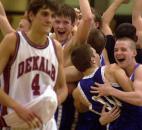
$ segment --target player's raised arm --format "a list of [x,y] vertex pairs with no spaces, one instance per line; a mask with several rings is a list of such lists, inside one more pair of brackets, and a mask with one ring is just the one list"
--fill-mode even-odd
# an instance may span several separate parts
[[137,33],[138,38],[137,45],[138,48],[142,48],[142,14],[141,16],[142,8],[142,1],[140,0],[135,0],[134,2],[132,14],[132,24],[136,27]]
[[123,3],[128,3],[128,0],[113,0],[112,4],[111,4],[103,14],[102,17],[102,28],[101,29],[105,35],[112,35],[112,31],[110,27],[111,22],[117,10],[121,5]]
[[7,34],[15,31],[10,24],[6,15],[2,2],[0,0],[0,29],[3,35],[6,35]]

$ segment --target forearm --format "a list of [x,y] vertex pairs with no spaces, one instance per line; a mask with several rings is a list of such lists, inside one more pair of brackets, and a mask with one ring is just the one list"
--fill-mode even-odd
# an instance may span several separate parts
[[6,15],[2,2],[0,0],[0,15],[5,16],[6,16]]
[[2,104],[4,106],[11,107],[9,108],[15,109],[15,107],[19,104],[17,102],[10,97],[1,89],[0,90],[0,104]]
[[76,34],[74,36],[74,41],[72,41],[72,48],[76,47],[77,43],[78,44],[86,43],[83,41],[86,41],[88,35],[90,30],[93,25],[93,14],[92,14],[88,0],[79,0],[80,8],[82,15],[82,19],[80,20]]
[[137,31],[138,37],[141,38],[141,33],[140,35],[139,37],[139,32],[140,34],[142,30],[142,15],[141,17],[142,7],[141,9],[142,5],[142,1],[140,0],[135,0],[133,7],[132,16],[132,24],[136,27]]
[[125,0],[114,0],[114,1],[104,13],[102,17],[103,21],[102,19],[103,23],[104,24],[110,25],[110,23],[112,20],[116,12],[116,11],[123,2]]
[[61,88],[55,89],[57,95],[58,105],[59,105],[64,102],[68,94],[68,90],[67,87],[63,87]]
[[135,0],[133,7],[132,16],[132,20],[134,20],[138,18],[139,17],[141,17],[142,8],[141,10],[142,5],[142,1],[140,0]]
[[91,10],[90,5],[88,1],[89,0],[79,0],[80,8],[82,15],[82,19],[83,19],[90,22],[91,21],[92,23],[93,20],[93,16]]
[[5,36],[7,34],[15,31],[10,24],[7,18],[8,17],[2,16],[0,16],[0,29],[3,35]]
[[114,96],[119,99],[123,101],[134,105],[141,106],[142,106],[142,96],[140,92],[134,92],[136,91],[132,92],[126,92],[115,89],[112,89],[112,91],[110,93],[111,96]]

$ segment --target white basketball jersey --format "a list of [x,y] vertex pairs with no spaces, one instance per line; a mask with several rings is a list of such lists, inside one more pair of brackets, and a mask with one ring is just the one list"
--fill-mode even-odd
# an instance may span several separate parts
[[32,43],[28,38],[24,32],[17,32],[18,39],[17,42],[17,46],[16,51],[14,57],[10,63],[8,65],[3,74],[2,81],[2,86],[5,86],[7,91],[9,87],[9,95],[13,98],[19,102],[23,104],[26,104],[36,97],[40,95],[44,92],[48,85],[50,85],[54,87],[56,82],[58,70],[58,60],[56,56],[56,50],[54,47],[54,42],[51,38],[47,37],[47,43],[43,46],[38,46]]

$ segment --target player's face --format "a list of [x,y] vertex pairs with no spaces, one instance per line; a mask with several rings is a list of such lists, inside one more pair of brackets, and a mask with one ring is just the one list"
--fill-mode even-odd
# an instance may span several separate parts
[[56,35],[58,41],[63,42],[67,40],[72,33],[73,27],[74,25],[72,23],[70,18],[69,17],[59,16],[55,16],[53,24],[54,31]]
[[115,46],[114,51],[114,55],[115,59],[119,66],[125,69],[126,68],[130,65],[131,65],[131,64],[135,57],[135,53],[133,49],[131,49],[130,45],[130,41],[128,40],[117,40]]
[[49,9],[40,9],[36,15],[32,15],[31,19],[32,21],[32,28],[39,32],[44,33],[46,34],[50,32],[52,27],[54,15],[54,12]]

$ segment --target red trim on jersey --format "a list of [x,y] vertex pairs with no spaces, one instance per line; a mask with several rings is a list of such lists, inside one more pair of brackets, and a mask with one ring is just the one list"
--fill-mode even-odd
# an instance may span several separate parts
[[[14,53],[10,58],[10,59],[8,63],[3,72],[4,87],[4,91],[8,94],[9,94],[9,89],[10,85],[9,87],[10,83],[9,84],[10,80],[10,72],[11,66],[15,60],[17,56],[18,51],[20,42],[20,38],[17,32],[16,35],[16,39],[17,37],[16,41],[16,45]],[[6,106],[2,106],[1,116],[2,115],[8,114],[7,113],[7,107]]]
[[[10,82],[9,84],[10,80],[10,66],[7,66],[4,71],[3,74],[3,76],[4,80],[3,78],[4,82],[4,89],[5,93],[9,94],[9,86]],[[7,107],[6,106],[2,106],[1,115],[6,115],[7,113]]]
[[46,49],[44,48],[48,47],[49,43],[48,37],[47,36],[47,40],[46,40],[44,45],[42,45],[32,42],[28,37],[27,35],[23,30],[22,34],[25,39],[29,45],[37,49]]
[[4,127],[8,127],[3,117],[1,115],[0,117],[0,128]]
[[16,39],[17,37],[16,41],[16,45],[15,50],[13,56],[11,56],[9,63],[10,66],[13,64],[17,56],[20,44],[20,37],[18,33],[16,31]]

